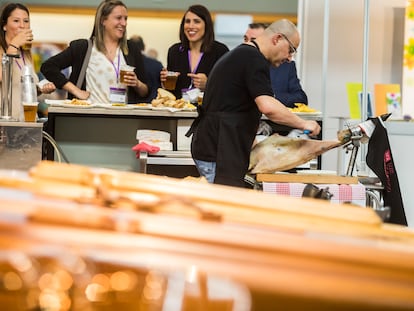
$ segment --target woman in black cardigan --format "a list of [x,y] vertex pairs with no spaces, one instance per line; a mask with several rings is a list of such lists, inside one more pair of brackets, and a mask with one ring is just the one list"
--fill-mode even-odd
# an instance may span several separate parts
[[216,61],[229,50],[227,46],[215,40],[213,23],[210,13],[207,8],[201,5],[191,5],[183,16],[180,27],[180,42],[173,45],[168,49],[167,64],[167,69],[162,70],[160,74],[161,81],[165,82],[168,71],[174,71],[179,73],[175,90],[172,91],[177,98],[181,98],[182,91],[186,89],[197,88],[204,91],[208,76]]
[[[85,77],[81,83],[80,88],[76,86],[88,48],[88,40],[80,39],[72,41],[64,51],[48,59],[41,67],[41,71],[48,80],[54,82],[58,88],[66,90],[69,98],[88,99],[94,102],[111,102],[111,89],[118,88],[126,89],[129,103],[136,103],[148,94],[147,80],[142,57],[135,43],[127,41],[126,27],[127,23],[127,8],[121,0],[110,0],[101,2],[96,13],[94,27],[91,37],[93,43]],[[134,71],[129,74],[123,84],[119,83],[120,67],[125,64],[135,67]],[[62,70],[69,67],[73,67],[69,79],[63,74]]]

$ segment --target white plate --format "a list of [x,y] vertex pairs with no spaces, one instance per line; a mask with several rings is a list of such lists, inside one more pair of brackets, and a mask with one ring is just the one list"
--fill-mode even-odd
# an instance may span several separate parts
[[62,106],[62,105],[70,103],[70,100],[59,100],[45,99],[45,103],[51,106]]
[[184,111],[197,111],[197,108],[182,108],[179,110]]
[[299,116],[311,116],[315,117],[316,116],[321,116],[322,114],[323,113],[319,111],[317,112],[292,112]]
[[132,104],[130,105],[120,106],[111,104],[103,103],[97,103],[93,105],[97,108],[113,109],[116,110],[133,109],[135,108],[133,106],[132,108]]
[[111,104],[101,103],[96,103],[93,105],[97,108],[106,108]]
[[184,111],[196,111],[196,109],[185,108],[181,108],[165,107],[152,107],[152,110],[160,110],[173,112]]
[[123,106],[118,105],[114,105],[110,104],[104,107],[107,109],[122,110],[134,109],[134,106],[133,108],[132,104],[123,105]]
[[181,109],[170,107],[152,107],[152,110],[165,111],[176,112],[181,110]]
[[95,104],[83,105],[79,105],[67,103],[68,104],[63,104],[59,106],[61,107],[70,108],[83,109],[87,109],[96,107],[96,105]]
[[142,103],[141,105],[135,104],[130,105],[133,106],[134,109],[141,109],[148,110],[152,110],[152,108],[153,108],[151,104],[147,104],[143,105]]

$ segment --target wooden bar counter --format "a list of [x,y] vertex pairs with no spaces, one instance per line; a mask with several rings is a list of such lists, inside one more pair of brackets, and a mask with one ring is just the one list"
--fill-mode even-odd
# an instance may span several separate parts
[[[45,161],[33,168],[27,178],[1,176],[0,183],[1,189],[17,192],[21,195],[2,196],[0,203],[0,246],[3,251],[18,250],[36,257],[36,251],[46,253],[74,253],[88,261],[116,265],[119,269],[146,268],[166,273],[187,271],[192,267],[208,276],[229,279],[246,288],[251,295],[251,310],[413,310],[414,303],[414,232],[405,227],[384,224],[372,209],[347,205],[333,205],[322,200],[300,199],[271,195],[258,191],[207,184],[189,179],[180,179],[55,163]],[[216,310],[236,310],[227,306]],[[202,308],[193,310],[215,310],[207,307]],[[245,299],[243,305],[250,307]]]

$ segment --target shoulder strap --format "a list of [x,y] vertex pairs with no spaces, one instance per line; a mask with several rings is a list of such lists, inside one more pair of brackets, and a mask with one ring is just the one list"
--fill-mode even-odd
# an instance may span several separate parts
[[88,44],[87,51],[85,55],[81,69],[76,85],[79,88],[81,88],[83,81],[85,77],[86,71],[90,57],[92,48],[92,43],[91,39],[89,39],[87,40]]

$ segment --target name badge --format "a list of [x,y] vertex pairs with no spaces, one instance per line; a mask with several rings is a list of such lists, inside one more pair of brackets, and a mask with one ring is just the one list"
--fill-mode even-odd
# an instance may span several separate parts
[[122,87],[110,87],[109,97],[109,101],[112,103],[127,103],[127,89]]

